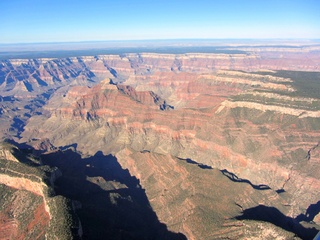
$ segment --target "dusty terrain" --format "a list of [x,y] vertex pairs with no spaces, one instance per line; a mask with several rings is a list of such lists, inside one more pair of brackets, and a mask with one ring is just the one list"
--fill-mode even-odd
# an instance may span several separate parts
[[[316,49],[248,49],[246,54],[140,54],[106,55],[59,59],[8,60],[0,62],[1,118],[1,135],[32,147],[43,160],[43,164],[60,169],[62,173],[55,188],[57,192],[68,199],[79,201],[83,207],[78,213],[85,235],[89,238],[102,229],[105,235],[123,239],[130,236],[134,239],[140,239],[144,231],[146,239],[153,237],[160,239],[219,239],[223,238],[238,239],[311,239],[319,231],[320,194],[320,157],[319,150],[320,128],[320,52]],[[134,211],[143,213],[125,217],[141,226],[142,232],[131,229],[132,225],[123,223],[122,218],[112,221],[105,216]],[[92,215],[104,201],[107,207],[101,210],[97,220]],[[101,226],[90,226],[93,221],[101,222]],[[77,189],[76,182],[83,183],[83,188]],[[11,187],[9,179],[4,185]],[[95,190],[97,185],[102,191]],[[91,196],[96,191],[96,198]]]

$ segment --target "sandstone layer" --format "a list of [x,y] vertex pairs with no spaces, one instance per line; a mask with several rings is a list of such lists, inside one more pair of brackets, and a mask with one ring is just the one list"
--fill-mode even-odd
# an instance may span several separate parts
[[[217,75],[201,76],[189,81],[190,96],[186,97],[177,94],[181,88],[172,87],[171,96],[181,96],[174,101],[167,101],[174,107],[170,109],[160,109],[154,102],[136,96],[146,96],[146,91],[137,91],[123,92],[123,86],[102,82],[92,88],[73,88],[60,100],[62,96],[54,96],[45,108],[52,113],[49,118],[39,116],[31,118],[22,136],[26,139],[35,139],[48,138],[57,147],[77,143],[77,149],[86,154],[93,154],[97,151],[114,154],[128,147],[135,152],[150,152],[162,155],[174,156],[183,159],[189,159],[208,166],[230,172],[240,179],[246,179],[256,186],[265,186],[271,189],[275,195],[279,197],[284,194],[287,202],[281,204],[286,206],[284,214],[293,219],[306,212],[310,204],[318,203],[319,195],[317,191],[320,185],[318,177],[319,169],[319,155],[316,148],[309,152],[317,143],[320,133],[316,126],[319,124],[318,113],[316,109],[309,110],[297,108],[291,104],[291,98],[284,95],[295,91],[288,79],[271,79],[272,89],[277,89],[282,92],[281,96],[268,93],[270,85],[263,77],[263,83],[259,77],[236,82],[233,71],[231,75],[218,72]],[[270,98],[271,104],[254,103],[252,99],[248,102],[237,100],[245,93],[258,101],[259,97]],[[129,169],[138,179],[143,179],[145,173],[133,171],[138,167],[134,164],[127,166],[126,162],[121,162],[122,166]],[[159,210],[158,215],[161,221],[163,218],[170,228],[178,223],[169,221],[170,214]],[[179,229],[172,228],[172,230],[177,230],[194,239],[198,239],[201,234],[193,235],[195,230]],[[312,102],[318,100],[306,98],[296,98],[298,102]],[[233,90],[220,85],[228,85],[232,78],[234,82]],[[154,188],[153,184],[145,184],[144,189]],[[178,216],[175,220],[182,224],[182,218]],[[160,200],[156,200],[153,206],[158,206]],[[148,81],[143,87],[148,89]],[[223,82],[221,75],[227,79]],[[203,218],[197,226],[205,221]],[[273,97],[277,100],[272,104]],[[220,81],[213,81],[216,77]],[[229,98],[225,97],[229,92]]]
[[0,239],[70,239],[81,236],[81,229],[79,222],[75,215],[72,215],[72,208],[71,201],[61,196],[55,195],[54,188],[54,183],[61,173],[57,168],[50,168],[41,164],[38,158],[29,153],[21,151],[13,145],[6,143],[2,143],[0,147],[0,185],[1,197],[0,216],[1,220],[0,227]]
[[154,54],[150,53],[115,55],[102,55],[94,56],[74,57],[58,59],[13,59],[0,61],[0,88],[2,95],[16,94],[18,96],[31,96],[35,93],[43,92],[47,89],[55,88],[70,84],[78,85],[81,84],[87,85],[91,83],[102,79],[111,78],[117,81],[124,81],[136,76],[152,74],[158,72],[176,72],[199,73],[208,73],[219,70],[240,70],[249,72],[265,70],[282,70],[305,71],[319,71],[319,61],[320,59],[318,51],[303,51],[299,53],[269,53],[249,50],[247,54],[198,54],[194,53],[186,54]]
[[[296,52],[258,51],[256,47],[243,54],[154,54],[150,53],[94,56],[62,59],[10,60],[1,62],[1,92],[3,99],[14,96],[17,103],[22,102],[18,110],[8,101],[2,101],[1,114],[3,121],[12,123],[2,130],[4,136],[12,136],[15,128],[17,138],[43,152],[72,147],[78,152],[90,159],[100,152],[105,156],[113,155],[122,167],[139,180],[149,202],[156,215],[154,226],[158,226],[157,218],[168,227],[169,231],[161,230],[158,235],[180,237],[184,236],[170,234],[180,232],[190,239],[219,239],[223,238],[242,239],[258,236],[269,238],[295,238],[311,239],[319,227],[316,223],[319,212],[320,162],[319,146],[320,132],[320,100],[318,94],[320,89],[319,54],[316,50]],[[102,179],[91,178],[98,186],[105,187]],[[124,200],[130,206],[128,196],[112,195]],[[42,95],[42,102],[30,102]],[[19,115],[23,115],[21,122],[13,122]],[[108,194],[111,205],[116,199]],[[24,106],[25,98],[29,103]]]

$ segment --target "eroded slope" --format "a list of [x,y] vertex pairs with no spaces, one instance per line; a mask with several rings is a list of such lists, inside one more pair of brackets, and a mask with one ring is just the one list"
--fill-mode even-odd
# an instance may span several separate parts
[[[66,59],[18,60],[1,62],[1,93],[4,97],[1,103],[1,118],[6,124],[3,131],[8,136],[22,137],[21,142],[27,142],[36,148],[47,151],[56,147],[74,146],[84,154],[94,155],[100,150],[105,155],[114,154],[123,168],[128,168],[131,174],[141,180],[141,185],[146,191],[146,195],[160,220],[175,232],[180,231],[190,238],[199,239],[201,235],[216,239],[224,236],[235,239],[253,237],[263,233],[270,237],[293,236],[277,228],[294,233],[303,238],[309,238],[315,232],[306,228],[319,227],[312,222],[319,223],[319,190],[320,184],[319,121],[319,52],[306,49],[299,52],[282,49],[263,51],[256,48],[245,54],[132,54],[71,58]],[[40,96],[44,97],[40,105],[30,101]],[[8,100],[14,95],[18,108]],[[236,189],[224,196],[223,189]],[[214,184],[209,186],[208,182],[219,182],[224,188]],[[197,164],[191,168],[185,161]],[[240,221],[225,221],[233,217]],[[44,91],[50,91],[45,96],[40,95]],[[31,100],[25,105],[25,99]],[[214,229],[214,234],[207,230]],[[227,202],[224,207],[221,201]],[[216,202],[218,207],[211,203]]]
[[[78,149],[90,155],[101,149],[105,154],[111,153],[117,154],[128,147],[134,152],[149,152],[186,159],[190,158],[198,163],[222,170],[233,180],[242,179],[251,182],[251,187],[271,189],[273,196],[269,198],[281,198],[285,195],[285,202],[277,200],[268,207],[285,206],[284,210],[279,210],[284,218],[289,217],[293,221],[300,215],[305,214],[309,206],[318,202],[319,196],[319,155],[317,151],[317,144],[319,137],[319,109],[311,106],[317,99],[300,97],[296,98],[289,97],[295,90],[291,79],[259,75],[249,75],[244,72],[223,72],[191,78],[187,83],[190,95],[178,95],[179,89],[175,84],[180,81],[165,77],[157,79],[169,87],[171,96],[176,96],[176,101],[167,101],[174,107],[168,111],[162,111],[154,101],[144,100],[136,96],[146,96],[147,91],[137,91],[130,87],[130,92],[122,91],[123,85],[117,85],[104,81],[92,88],[73,88],[66,95],[53,97],[45,108],[51,111],[51,115],[48,119],[42,116],[33,117],[29,122],[23,135],[25,139],[35,138],[34,144],[41,142],[43,138],[48,138],[56,147],[77,142]],[[125,161],[120,161],[123,166],[131,171],[141,180],[149,174],[142,169],[136,172],[139,159],[127,166],[129,159],[124,157]],[[181,215],[171,222],[169,213],[156,208],[157,215],[171,226],[176,221],[182,224]],[[197,238],[195,230],[179,229],[185,234]],[[153,185],[148,183],[145,187],[147,191],[158,187],[159,181],[154,181]],[[152,77],[149,83],[147,78],[144,87],[154,86]],[[163,161],[163,169],[171,168]],[[158,197],[154,202],[161,205],[161,201]],[[257,207],[252,205],[243,207],[245,209]],[[175,108],[175,103],[183,103],[179,106]],[[292,101],[301,103],[295,106]],[[155,164],[149,164],[151,170]],[[180,206],[177,200],[174,206]],[[269,93],[278,90],[277,94]],[[255,107],[258,103],[263,107]],[[183,82],[180,87],[187,85]],[[231,105],[240,103],[244,105]],[[193,220],[199,217],[193,216]]]
[[81,236],[81,229],[79,221],[73,213],[71,202],[65,198],[60,196],[56,196],[54,190],[54,183],[61,173],[55,168],[50,168],[41,164],[38,159],[29,153],[21,151],[13,145],[6,143],[2,143],[0,147],[0,162],[1,166],[0,170],[1,202],[1,209],[0,214],[1,218],[0,237],[4,239],[73,239]]

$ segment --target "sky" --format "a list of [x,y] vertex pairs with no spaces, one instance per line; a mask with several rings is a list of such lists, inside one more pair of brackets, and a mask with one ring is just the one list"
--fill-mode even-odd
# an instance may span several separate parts
[[269,39],[297,39],[320,39],[320,0],[315,0],[0,0],[0,43],[64,42],[91,41],[126,40],[163,39]]

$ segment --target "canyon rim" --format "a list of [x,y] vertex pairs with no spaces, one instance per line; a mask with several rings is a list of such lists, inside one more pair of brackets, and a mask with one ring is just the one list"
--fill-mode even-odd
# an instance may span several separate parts
[[3,142],[0,148],[0,182],[2,197],[0,204],[0,238],[23,239],[313,239],[320,229],[320,46],[318,42],[289,43],[264,44],[232,44],[216,47],[210,52],[205,47],[145,48],[140,52],[130,53],[128,49],[116,49],[120,53],[90,55],[90,51],[58,52],[67,56],[49,57],[53,52],[44,57],[4,57],[0,62],[0,135]]

